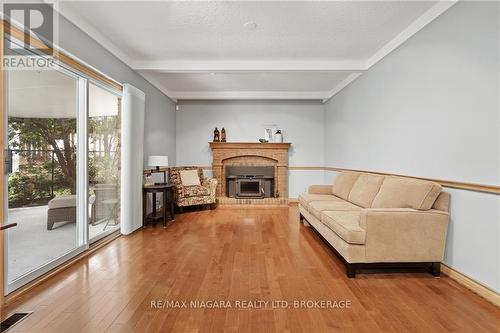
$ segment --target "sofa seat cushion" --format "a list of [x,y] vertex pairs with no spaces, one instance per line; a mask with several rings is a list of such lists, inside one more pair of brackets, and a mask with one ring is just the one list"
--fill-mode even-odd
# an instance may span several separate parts
[[321,222],[329,228],[345,241],[351,244],[365,244],[366,238],[366,231],[362,228],[359,225],[360,218],[361,214],[361,210],[353,211],[338,211],[322,211],[322,217]]
[[348,211],[352,210],[353,211],[357,211],[361,210],[361,208],[346,201],[314,201],[309,203],[308,207],[308,211],[314,216],[321,221],[321,214],[323,211],[330,210]]
[[323,194],[317,194],[303,193],[301,194],[300,194],[298,199],[299,203],[300,204],[305,207],[307,207],[310,202],[315,201],[342,201],[341,199],[334,196],[335,195]]
[[391,176],[385,178],[379,191],[372,204],[372,208],[411,208],[419,210],[427,210],[431,209],[434,203],[441,192],[442,188],[440,184],[433,182],[416,179]]
[[57,196],[49,201],[48,204],[48,208],[51,209],[63,208],[76,207],[77,204],[76,199],[76,195],[64,195],[62,196]]
[[332,189],[332,193],[336,196],[348,201],[349,194],[355,183],[359,177],[361,173],[355,172],[345,171],[338,174],[336,178]]
[[365,208],[370,208],[375,197],[379,191],[384,179],[384,176],[364,173],[359,176],[349,194],[349,201],[352,203]]
[[194,185],[196,186],[184,186],[182,196],[186,198],[189,197],[209,196],[210,194],[210,190],[208,187],[202,186],[198,186]]

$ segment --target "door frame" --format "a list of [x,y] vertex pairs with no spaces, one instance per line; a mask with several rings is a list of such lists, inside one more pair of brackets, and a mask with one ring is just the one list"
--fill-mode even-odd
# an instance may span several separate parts
[[[77,136],[78,140],[77,151],[77,161],[76,170],[77,178],[76,182],[77,204],[77,211],[76,232],[75,237],[76,243],[74,248],[50,261],[45,263],[40,263],[40,266],[10,282],[8,278],[9,269],[8,264],[9,244],[9,240],[5,233],[2,246],[3,253],[2,257],[3,261],[3,297],[40,277],[70,259],[88,249],[89,244],[87,240],[88,230],[88,193],[87,188],[88,184],[87,165],[88,161],[87,144],[87,117],[88,113],[87,104],[87,94],[88,86],[87,79],[60,65],[54,65],[53,69],[64,75],[71,77],[76,81],[76,108]],[[7,86],[3,80],[4,86],[2,129],[3,151],[7,145],[8,109]],[[3,190],[2,192],[3,196],[1,204],[3,211],[3,220],[8,221],[8,201],[8,174],[2,172]],[[3,79],[6,80],[10,74],[3,72]]]
[[[6,212],[5,207],[7,187],[4,165],[4,159],[6,119],[5,82],[5,73],[3,69],[4,49],[4,39],[8,37],[15,40],[29,40],[30,45],[35,47],[40,46],[46,47],[36,38],[25,38],[29,35],[24,28],[11,25],[11,24],[3,19],[0,19],[0,225],[6,222]],[[88,91],[89,83],[91,82],[123,98],[123,85],[119,82],[83,61],[55,45],[47,49],[47,54],[37,54],[42,55],[51,54],[59,63],[59,67],[63,68],[79,77],[79,81],[78,88],[85,90],[84,109],[84,114],[88,117]],[[4,232],[0,230],[0,308],[5,304],[6,298],[4,295],[8,295],[11,291],[7,292],[5,273],[6,253],[5,249],[7,245],[4,236]],[[85,248],[78,249],[78,253],[71,253],[77,251],[77,249],[63,255],[56,260],[46,265],[48,271],[55,268],[71,258],[87,250],[90,244],[90,240],[88,237],[88,223],[86,223],[86,227],[78,236],[78,240],[86,239]],[[83,195],[83,200],[79,203],[81,208],[78,213],[81,222],[85,220],[81,216],[88,218],[88,176],[85,168],[84,180],[79,177],[77,186],[87,189],[87,195]],[[85,167],[87,169],[88,153],[88,138],[84,138],[86,152],[82,155],[85,159]],[[108,236],[108,232],[102,234],[102,237]],[[79,99],[79,107],[82,107],[80,97]],[[116,232],[116,229],[109,232],[110,233]],[[82,78],[85,84],[81,84]],[[87,130],[83,133],[87,136]],[[84,125],[87,126],[87,120]]]
[[[4,185],[4,115],[5,117],[4,108],[4,71],[3,67],[4,51],[4,24],[0,24],[0,98],[0,224],[4,224],[5,221],[4,216],[4,204],[5,200],[4,193],[5,186]],[[5,300],[4,297],[4,247],[3,236],[4,232],[0,231],[0,309],[3,305]]]

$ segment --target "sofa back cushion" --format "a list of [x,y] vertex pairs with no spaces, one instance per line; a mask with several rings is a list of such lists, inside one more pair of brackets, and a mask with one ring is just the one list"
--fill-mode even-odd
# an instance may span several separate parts
[[367,208],[371,207],[372,203],[380,188],[384,180],[384,176],[372,174],[363,173],[359,175],[359,176],[351,190],[349,194],[348,201],[362,207]]
[[332,194],[345,200],[348,200],[349,194],[354,184],[358,178],[360,173],[356,172],[344,171],[339,173],[335,179],[334,186],[333,184]]
[[173,167],[169,168],[169,181],[177,186],[182,186],[181,174],[181,171],[188,170],[196,170],[198,174],[198,177],[202,183],[204,178],[203,174],[203,170],[201,168],[194,166],[183,166],[181,167]]
[[373,201],[372,206],[374,208],[410,208],[420,210],[427,210],[431,209],[434,203],[441,192],[442,188],[440,184],[432,182],[417,179],[391,176],[385,177],[385,179],[378,193]]

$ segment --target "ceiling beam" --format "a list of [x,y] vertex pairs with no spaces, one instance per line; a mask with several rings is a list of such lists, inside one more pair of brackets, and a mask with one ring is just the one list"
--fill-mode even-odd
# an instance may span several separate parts
[[152,71],[164,73],[208,72],[223,71],[230,71],[234,72],[243,71],[361,71],[366,69],[364,60],[357,61],[343,60],[272,60],[268,61],[254,60],[239,61],[235,60],[223,60],[219,61],[199,60],[175,60],[167,61],[132,61],[131,66],[134,70],[143,71]]
[[249,100],[314,100],[322,101],[327,97],[329,92],[315,92],[279,91],[208,91],[198,92],[188,91],[186,92],[171,92],[172,97],[178,100],[234,100],[238,99]]
[[[454,5],[459,0],[443,0],[438,2],[413,22],[405,29],[367,59],[346,60],[344,59],[302,60],[171,60],[143,61],[139,59],[130,59],[127,54],[112,42],[97,29],[90,24],[77,13],[72,12],[62,5],[63,10],[57,9],[65,16],[142,76],[174,101],[178,99],[294,99],[298,100],[303,99],[327,101],[379,61],[396,49],[411,37]],[[236,72],[265,71],[292,71],[296,72],[305,71],[348,71],[352,73],[330,91],[304,92],[296,92],[290,91],[280,92],[254,91],[178,92],[169,91],[162,82],[154,77],[153,73],[188,73],[211,72],[223,72],[226,71]]]

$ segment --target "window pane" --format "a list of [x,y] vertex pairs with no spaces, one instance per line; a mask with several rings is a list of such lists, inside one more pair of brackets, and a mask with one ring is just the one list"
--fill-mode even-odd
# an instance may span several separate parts
[[77,79],[54,69],[37,71],[31,70],[9,70],[7,82],[8,100],[8,145],[13,157],[12,170],[8,177],[8,221],[18,223],[17,227],[8,231],[8,278],[9,283],[66,254],[77,247],[77,192],[76,188],[77,172],[76,147],[77,119]]
[[119,227],[120,205],[120,126],[120,105],[121,101],[119,97],[91,83],[89,89],[89,120],[88,124],[89,138],[89,189],[90,193],[89,206],[90,223],[89,228],[89,237],[91,241],[100,235],[111,230],[115,230]]

